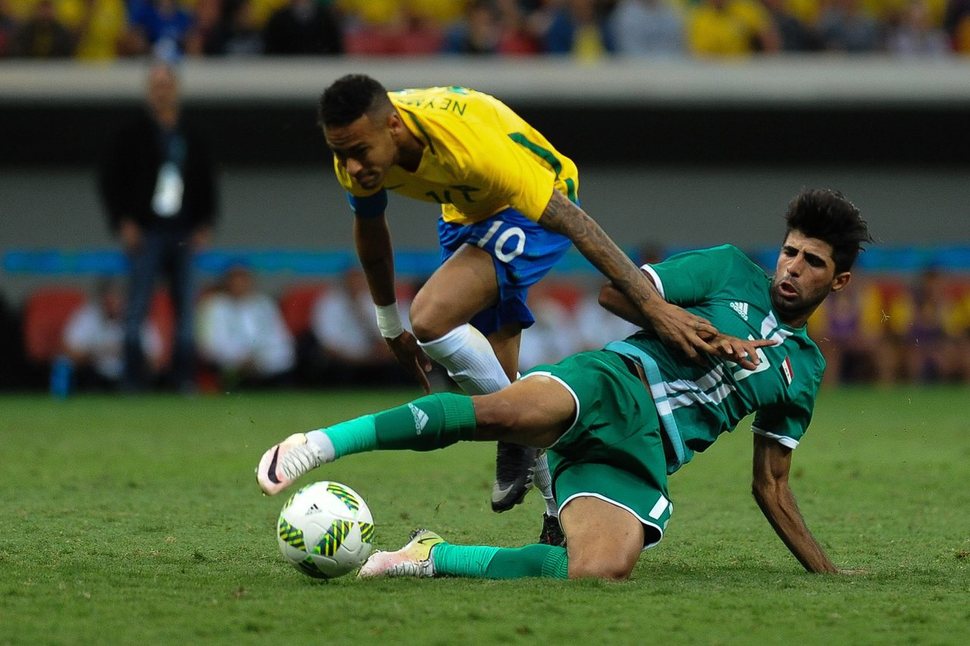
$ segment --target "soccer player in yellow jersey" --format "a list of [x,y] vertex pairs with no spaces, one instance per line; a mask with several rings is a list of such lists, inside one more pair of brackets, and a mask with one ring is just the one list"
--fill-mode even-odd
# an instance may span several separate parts
[[[506,105],[489,95],[456,86],[388,92],[379,82],[365,75],[346,75],[324,90],[319,105],[320,126],[334,157],[335,174],[348,195],[354,217],[354,242],[375,304],[379,329],[399,361],[413,372],[426,391],[431,391],[427,376],[433,358],[470,395],[496,392],[516,378],[520,332],[535,322],[526,304],[527,288],[539,280],[572,244],[630,299],[663,340],[689,357],[715,350],[708,342],[718,332],[708,321],[665,302],[641,272],[590,216],[579,207],[577,166]],[[443,262],[415,296],[410,309],[411,332],[404,329],[396,310],[391,239],[385,217],[388,191],[440,205],[438,230]],[[534,450],[500,443],[492,501],[495,511],[506,511],[521,500],[531,483]],[[540,459],[536,476],[552,514],[556,509]]]

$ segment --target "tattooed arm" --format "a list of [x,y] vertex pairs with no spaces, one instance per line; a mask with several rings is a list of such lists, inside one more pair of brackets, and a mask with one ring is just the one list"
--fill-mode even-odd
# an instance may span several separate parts
[[545,228],[562,234],[569,238],[580,252],[630,300],[658,335],[669,345],[679,349],[690,358],[697,358],[700,351],[714,354],[717,350],[707,342],[718,334],[717,329],[706,320],[663,300],[651,282],[605,232],[594,219],[556,190],[552,196],[538,222]]

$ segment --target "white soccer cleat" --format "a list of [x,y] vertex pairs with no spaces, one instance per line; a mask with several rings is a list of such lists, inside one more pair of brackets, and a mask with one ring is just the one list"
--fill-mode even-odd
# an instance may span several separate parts
[[400,549],[392,552],[378,551],[372,554],[365,562],[358,573],[358,578],[386,577],[401,577],[406,576],[426,578],[435,576],[434,564],[431,558],[432,548],[444,542],[439,535],[429,530],[420,529],[413,532],[408,543]]
[[313,443],[308,441],[306,434],[298,433],[290,436],[264,453],[256,470],[258,484],[264,493],[268,495],[275,495],[287,487],[296,479],[320,465],[323,461],[322,453]]

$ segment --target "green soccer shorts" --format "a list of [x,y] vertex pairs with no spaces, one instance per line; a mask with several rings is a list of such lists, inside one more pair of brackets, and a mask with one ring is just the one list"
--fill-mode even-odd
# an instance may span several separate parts
[[576,418],[571,426],[547,452],[554,493],[561,511],[573,498],[591,496],[606,501],[632,513],[644,526],[644,549],[654,546],[661,540],[672,510],[667,487],[666,460],[660,423],[654,402],[645,386],[616,353],[604,349],[573,355],[556,364],[536,366],[521,378],[538,375],[551,377],[563,385],[573,396],[577,409]]

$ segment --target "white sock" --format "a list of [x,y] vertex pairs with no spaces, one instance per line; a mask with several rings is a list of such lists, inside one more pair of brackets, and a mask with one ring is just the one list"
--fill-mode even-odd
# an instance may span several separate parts
[[541,493],[544,499],[546,506],[546,514],[552,517],[558,517],[558,506],[552,493],[551,484],[551,476],[548,465],[547,456],[544,451],[536,460],[533,479],[534,485]]
[[419,344],[428,356],[439,363],[447,369],[449,375],[468,395],[480,395],[496,392],[511,384],[486,337],[470,324],[464,324],[435,340]]
[[[445,367],[454,381],[469,395],[490,394],[508,386],[510,382],[486,337],[469,323],[458,327],[436,340],[419,344],[428,356]],[[537,459],[534,477],[534,485],[541,493],[546,503],[547,512],[554,517],[558,517],[558,507],[551,491],[551,480],[545,455]]]

